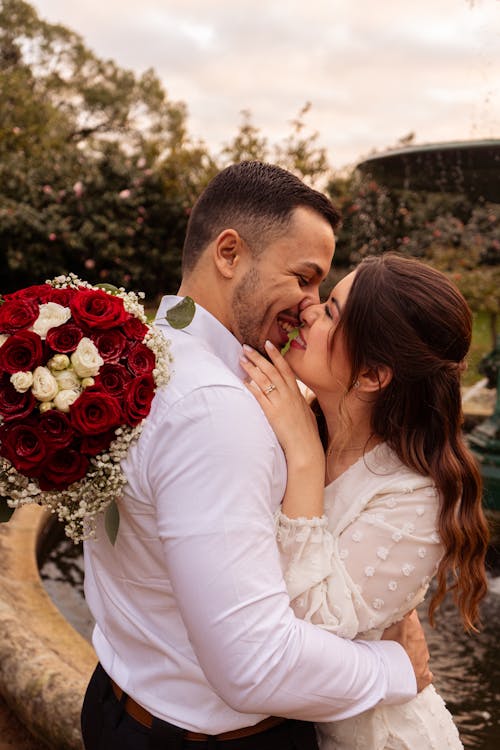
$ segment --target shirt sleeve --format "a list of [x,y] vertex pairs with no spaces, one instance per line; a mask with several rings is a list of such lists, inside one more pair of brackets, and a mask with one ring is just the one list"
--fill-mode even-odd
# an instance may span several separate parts
[[430,485],[413,490],[401,489],[375,496],[364,509],[335,539],[328,530],[326,519],[289,519],[281,513],[278,518],[278,538],[283,569],[295,613],[342,636],[351,638],[375,629],[382,629],[397,621],[422,601],[442,554],[442,547],[436,530],[437,496],[434,487]]
[[201,388],[177,404],[148,442],[143,469],[157,510],[157,522],[171,585],[190,640],[203,671],[216,692],[234,709],[248,713],[272,714],[316,721],[327,721],[355,715],[381,701],[400,703],[415,696],[416,685],[412,667],[403,649],[397,643],[350,643],[293,616],[281,569],[271,497],[276,496],[284,458],[263,413],[255,407],[250,394],[232,387]]

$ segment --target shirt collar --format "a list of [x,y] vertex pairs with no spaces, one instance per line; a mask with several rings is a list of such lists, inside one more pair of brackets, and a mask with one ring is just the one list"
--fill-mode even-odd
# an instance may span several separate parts
[[[243,380],[248,376],[239,365],[239,361],[242,354],[242,346],[233,334],[215,317],[196,302],[194,317],[190,324],[179,331],[194,336],[201,340],[206,349],[210,350],[228,366],[234,374]],[[171,329],[171,327],[166,319],[166,314],[168,310],[183,299],[183,297],[172,295],[165,295],[161,301],[154,322],[156,326]]]

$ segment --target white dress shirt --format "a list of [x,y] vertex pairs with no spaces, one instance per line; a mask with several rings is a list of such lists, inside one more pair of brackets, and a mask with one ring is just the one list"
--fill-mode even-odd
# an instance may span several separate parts
[[286,463],[280,447],[258,403],[243,385],[244,372],[239,368],[240,345],[230,332],[198,304],[193,322],[182,331],[169,328],[164,313],[180,298],[168,297],[161,302],[156,321],[172,344],[173,374],[169,385],[157,393],[140,437],[122,464],[128,481],[120,501],[120,526],[115,547],[110,544],[100,519],[96,539],[85,543],[85,594],[96,623],[92,642],[105,671],[132,697],[154,715],[189,730],[214,734],[254,724],[270,714],[314,721],[326,721],[352,716],[382,701],[395,704],[414,697],[416,689],[413,670],[404,649],[392,642],[367,643],[346,641],[294,616],[282,575],[273,519],[286,487]]

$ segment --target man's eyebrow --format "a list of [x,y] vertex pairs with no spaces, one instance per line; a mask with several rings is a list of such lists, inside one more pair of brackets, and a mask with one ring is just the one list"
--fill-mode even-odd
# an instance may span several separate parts
[[322,268],[317,264],[311,261],[303,261],[302,260],[301,265],[310,269],[314,271],[315,275],[317,275],[322,277],[326,274],[325,273],[324,269]]

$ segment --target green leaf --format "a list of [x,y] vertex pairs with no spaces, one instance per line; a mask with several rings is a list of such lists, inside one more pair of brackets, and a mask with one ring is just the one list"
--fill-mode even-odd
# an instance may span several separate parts
[[186,296],[178,303],[167,311],[166,318],[169,324],[176,329],[181,329],[187,327],[192,321],[194,317],[196,309],[194,300],[190,297]]
[[15,509],[8,507],[7,501],[4,497],[0,497],[0,523],[4,523],[9,521]]
[[120,521],[120,516],[118,507],[115,501],[113,499],[107,507],[105,513],[105,527],[107,535],[112,545],[114,546],[118,533]]
[[296,327],[295,328],[291,330],[288,334],[288,340],[285,344],[280,351],[281,355],[285,355],[289,350],[291,345],[291,342],[298,337],[299,333],[299,329],[300,328]]
[[96,287],[105,291],[109,291],[113,294],[117,294],[120,290],[115,286],[111,284],[107,283],[99,283],[94,285],[96,286]]

